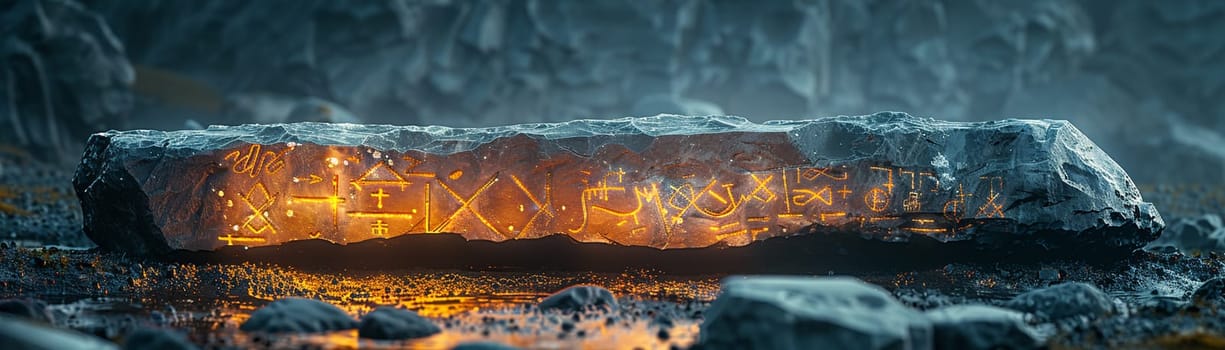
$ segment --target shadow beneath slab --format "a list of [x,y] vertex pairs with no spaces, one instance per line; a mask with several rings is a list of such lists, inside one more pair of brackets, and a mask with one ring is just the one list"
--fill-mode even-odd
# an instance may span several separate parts
[[[307,270],[373,270],[399,268],[553,271],[602,271],[617,272],[629,269],[647,269],[669,273],[796,273],[913,271],[917,269],[937,268],[950,263],[1023,263],[1067,259],[1104,263],[1126,257],[1133,249],[1092,247],[1093,239],[1072,245],[1065,241],[1060,250],[1050,250],[1030,242],[1021,245],[1014,236],[1006,239],[942,242],[923,236],[911,237],[908,242],[886,242],[861,238],[858,234],[810,233],[762,240],[743,247],[717,247],[661,250],[656,248],[578,242],[564,235],[499,242],[485,241],[468,241],[456,234],[407,235],[340,245],[320,240],[297,241],[277,246],[247,248],[227,247],[211,252],[176,251],[160,258],[166,260],[191,263],[275,263]],[[1067,235],[1047,237],[1035,234],[1026,239],[1059,239]]]

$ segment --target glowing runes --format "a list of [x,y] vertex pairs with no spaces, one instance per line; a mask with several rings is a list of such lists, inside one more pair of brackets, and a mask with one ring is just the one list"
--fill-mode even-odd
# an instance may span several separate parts
[[1005,217],[1002,211],[1003,207],[996,202],[999,194],[991,191],[988,196],[987,202],[980,207],[977,214],[978,217],[992,218],[997,216],[1001,218]]
[[879,188],[873,188],[865,197],[865,202],[868,206],[869,209],[875,212],[880,212],[886,209],[890,201],[889,194],[886,190]]
[[476,218],[493,231],[501,235],[502,233],[479,212],[470,205],[494,183],[498,180],[498,174],[495,174],[479,188],[466,198],[460,195],[444,182],[438,180],[438,183],[447,193],[453,197],[460,203],[460,207],[455,210],[446,220],[439,224],[438,228],[442,229],[450,225],[459,214],[465,210],[471,212]]
[[[252,214],[243,222],[242,227],[247,229],[256,234],[262,234],[265,230],[270,230],[275,233],[276,229],[271,222],[266,218],[267,210],[275,203],[276,197],[271,195],[262,183],[257,182],[248,192],[240,197],[252,211]],[[257,190],[263,195],[265,200],[262,204],[253,204],[252,197]],[[260,227],[255,227],[252,223],[257,217],[265,224]]]
[[389,224],[385,223],[379,218],[376,222],[371,224],[371,231],[372,235],[379,236],[385,236],[389,231]]

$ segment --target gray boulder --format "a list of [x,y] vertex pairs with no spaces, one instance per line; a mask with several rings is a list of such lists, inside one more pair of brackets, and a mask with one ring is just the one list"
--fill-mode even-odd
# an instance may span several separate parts
[[439,333],[441,329],[429,319],[422,317],[413,311],[395,307],[381,306],[362,317],[359,328],[359,337],[364,338],[383,340],[397,340],[419,338]]
[[240,330],[248,332],[287,333],[316,333],[357,328],[358,324],[352,317],[338,307],[318,300],[299,298],[285,298],[270,303],[252,313],[251,317],[240,325]]
[[932,345],[932,324],[922,313],[904,306],[882,288],[849,277],[821,278],[753,276],[749,277],[731,277],[724,281],[721,293],[706,312],[698,340],[703,349],[930,349]]
[[1037,349],[1042,347],[1041,340],[1031,327],[1025,322],[1023,314],[1016,311],[985,305],[954,305],[928,311],[926,315],[932,321],[934,332],[934,345],[936,349]]
[[1093,285],[1079,282],[1071,282],[1029,291],[1021,294],[1009,301],[1004,305],[1011,309],[1033,314],[1038,319],[1044,321],[1053,321],[1077,317],[1085,317],[1091,319],[1116,312],[1112,298]]
[[577,241],[668,249],[745,245],[772,238],[799,235],[835,234],[887,242],[934,241],[956,247],[990,252],[990,256],[1058,254],[1084,258],[1122,256],[1152,240],[1163,225],[1161,217],[1114,161],[1068,122],[1052,120],[1009,120],[980,123],[946,122],[899,113],[755,123],[736,117],[688,117],[675,115],[467,129],[439,127],[310,123],[228,126],[186,131],[112,131],[93,135],[73,182],[82,206],[86,234],[102,248],[146,254],[173,250],[214,250],[226,245],[275,245],[296,240],[319,239],[342,244],[406,234],[454,232],[469,240],[501,241],[564,234]]
[[617,305],[616,299],[610,291],[602,287],[587,285],[570,286],[557,292],[542,300],[538,306],[542,310],[582,311],[589,308],[604,307],[611,308]]

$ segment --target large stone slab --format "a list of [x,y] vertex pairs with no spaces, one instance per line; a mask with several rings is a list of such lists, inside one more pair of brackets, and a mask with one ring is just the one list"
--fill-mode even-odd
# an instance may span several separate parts
[[341,244],[408,234],[456,233],[470,240],[502,241],[564,234],[578,241],[653,247],[662,249],[744,245],[774,237],[834,233],[860,235],[868,239],[903,242],[923,236],[941,242],[972,242],[986,249],[1025,247],[1046,250],[1090,247],[1131,249],[1150,242],[1163,225],[1159,215],[1115,162],[1069,123],[1055,120],[1009,120],[979,123],[946,122],[898,113],[881,113],[868,116],[754,123],[735,117],[663,116],[469,129],[440,127],[304,123],[275,125],[217,126],[198,131],[113,131],[92,135],[73,183],[83,207],[87,234],[102,247],[142,253],[173,249],[210,250],[229,245],[260,246],[317,238]]

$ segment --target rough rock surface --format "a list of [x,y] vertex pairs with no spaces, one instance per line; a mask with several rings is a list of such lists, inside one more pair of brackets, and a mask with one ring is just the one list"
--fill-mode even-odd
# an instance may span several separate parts
[[1038,349],[1042,347],[1042,342],[1036,333],[1024,320],[1024,315],[1016,311],[985,305],[966,304],[943,307],[926,312],[927,318],[931,320],[934,332],[934,348],[939,349]]
[[602,287],[586,285],[568,287],[551,295],[540,302],[538,307],[543,310],[558,310],[578,312],[588,308],[597,307],[606,307],[611,308],[617,305],[616,299],[610,291]]
[[364,338],[384,340],[397,340],[418,338],[436,334],[442,330],[431,321],[410,310],[385,306],[379,307],[362,317],[359,328],[359,337]]
[[724,281],[720,295],[706,311],[699,338],[702,349],[831,349],[835,348],[874,349],[930,349],[932,345],[932,324],[923,314],[901,304],[882,288],[851,278],[806,278],[757,276],[753,277],[731,277]]
[[249,332],[288,333],[314,333],[357,328],[359,323],[338,307],[318,300],[299,298],[286,298],[275,301],[252,313],[250,318],[241,324],[240,329]]
[[470,240],[530,239],[561,233],[580,241],[663,248],[742,246],[762,239],[800,234],[848,233],[882,241],[902,242],[921,237],[943,242],[965,242],[986,250],[1032,249],[1082,254],[1081,247],[1102,254],[1126,252],[1150,242],[1164,223],[1114,161],[1068,122],[1049,120],[1012,120],[978,123],[946,122],[899,113],[880,113],[868,116],[754,123],[741,118],[672,116],[519,125],[484,129],[308,123],[219,127],[198,131],[114,131],[93,135],[73,182],[83,208],[87,234],[101,247],[145,254],[173,249],[210,250],[225,245],[270,245],[299,239],[322,239],[341,244],[408,233],[451,232]]
[[1004,305],[1009,308],[1020,311],[1034,314],[1039,320],[1048,321],[1067,319],[1075,317],[1086,317],[1090,319],[1114,313],[1115,305],[1112,298],[1093,285],[1079,282],[1071,282],[1029,291],[1017,296]]
[[1180,217],[1175,219],[1162,231],[1160,236],[1148,245],[1146,249],[1168,253],[1179,251],[1189,254],[1199,254],[1211,252],[1225,252],[1225,227],[1220,216],[1216,214],[1206,214],[1196,217]]

